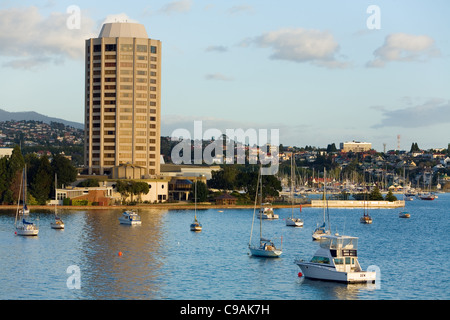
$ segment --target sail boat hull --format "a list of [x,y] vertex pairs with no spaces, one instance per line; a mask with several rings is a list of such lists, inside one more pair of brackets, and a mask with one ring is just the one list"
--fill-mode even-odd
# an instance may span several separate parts
[[53,222],[51,222],[51,228],[54,229],[64,229],[65,227],[63,222],[61,221],[56,220]]
[[278,258],[282,253],[282,251],[278,249],[270,250],[266,248],[250,246],[249,249],[252,256],[262,257],[271,258]]
[[195,232],[199,232],[202,231],[202,227],[200,223],[196,222],[193,222],[190,226],[190,230]]
[[360,218],[360,222],[364,224],[372,224],[372,219],[371,217],[366,215],[367,216],[364,216]]
[[37,236],[39,232],[39,228],[38,230],[34,225],[24,225],[16,228],[16,234],[20,236]]

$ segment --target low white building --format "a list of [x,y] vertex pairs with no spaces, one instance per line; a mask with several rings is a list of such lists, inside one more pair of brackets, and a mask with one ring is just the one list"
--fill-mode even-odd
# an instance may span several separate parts
[[7,157],[7,158],[11,157],[13,149],[14,148],[0,148],[0,158]]
[[372,144],[367,142],[351,141],[352,142],[348,142],[340,143],[340,146],[341,152],[363,152],[368,151],[372,149]]
[[[125,198],[116,190],[117,180],[112,180],[100,181],[101,187],[70,187],[58,189],[56,190],[58,205],[62,205],[65,198],[73,199],[83,197],[89,200],[89,196],[98,197],[101,193],[101,197],[109,199],[109,204],[120,204],[124,200],[128,202],[131,201],[138,201],[140,197],[140,202],[153,203],[158,203],[165,202],[169,199],[168,194],[168,179],[153,179],[149,180],[136,180],[134,181],[146,182],[149,186],[149,191],[147,194],[135,195],[129,195]],[[54,200],[49,203],[54,205]]]

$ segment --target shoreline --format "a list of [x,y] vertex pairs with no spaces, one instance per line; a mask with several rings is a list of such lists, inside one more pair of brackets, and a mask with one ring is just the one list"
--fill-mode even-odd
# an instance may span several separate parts
[[[66,210],[64,209],[73,210],[99,210],[122,209],[152,209],[175,210],[194,210],[194,204],[145,204],[143,205],[122,205],[100,206],[57,206],[57,210]],[[224,205],[202,204],[197,204],[197,209],[201,210],[206,209],[253,209],[255,205]],[[28,205],[29,210],[54,210],[56,206],[52,205]],[[17,210],[17,205],[0,205],[0,210]],[[285,205],[272,205],[273,208],[291,208],[290,203]],[[302,208],[305,207],[311,207],[311,204],[302,204]]]
[[[150,209],[173,210],[194,210],[195,206],[194,204],[180,203],[162,203],[158,204],[121,205],[101,206],[57,206],[57,210],[109,210],[114,209],[129,210]],[[358,208],[381,209],[391,209],[401,207],[403,206],[403,201],[398,201],[381,205],[377,202],[369,203],[362,201],[348,201],[344,202],[334,201],[329,201],[329,208]],[[196,208],[199,210],[214,209],[222,210],[233,209],[253,209],[255,204],[243,205],[224,205],[204,204],[197,204]],[[304,208],[323,208],[322,201],[315,200],[311,203],[299,204],[294,204],[294,209],[301,207]],[[55,210],[55,205],[28,205],[29,210],[47,210],[51,211]],[[17,210],[17,205],[0,205],[0,210]],[[287,208],[291,208],[292,204],[272,204],[273,209]]]

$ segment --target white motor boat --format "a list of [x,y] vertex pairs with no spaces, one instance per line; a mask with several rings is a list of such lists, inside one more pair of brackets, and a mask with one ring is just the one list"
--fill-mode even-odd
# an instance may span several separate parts
[[25,204],[22,209],[19,210],[19,214],[24,215],[29,215],[30,211],[27,206],[26,204]]
[[291,217],[286,219],[286,226],[301,227],[303,227],[303,220],[299,218],[298,218]]
[[296,260],[295,263],[299,266],[302,271],[303,275],[307,278],[348,283],[374,283],[376,279],[376,272],[368,271],[363,271],[358,261],[357,254],[357,237],[336,235],[325,235],[320,243],[320,247],[309,262],[301,260]]
[[119,219],[120,224],[133,225],[139,225],[141,224],[141,220],[140,216],[135,213],[134,211],[128,210],[124,212],[123,212],[122,216]]
[[263,219],[269,219],[267,220],[278,219],[279,217],[279,215],[275,214],[272,206],[271,203],[263,203],[261,206],[260,210],[260,214],[258,217],[258,218]]

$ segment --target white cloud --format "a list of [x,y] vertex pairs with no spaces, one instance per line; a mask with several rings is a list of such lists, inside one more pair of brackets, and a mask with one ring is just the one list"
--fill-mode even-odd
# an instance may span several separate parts
[[387,62],[396,61],[422,61],[437,56],[441,53],[439,51],[435,46],[435,42],[431,37],[424,35],[413,35],[402,33],[395,33],[387,36],[383,45],[374,51],[375,59],[367,63],[367,67],[384,67]]
[[192,1],[190,0],[180,0],[178,1],[173,1],[163,6],[159,11],[162,13],[169,15],[173,13],[184,13],[190,11],[190,10],[192,6]]
[[27,8],[11,8],[0,10],[0,56],[11,57],[9,62],[4,63],[4,66],[25,68],[37,66],[37,64],[47,62],[62,63],[66,58],[73,59],[82,59],[84,56],[85,39],[97,35],[93,33],[95,23],[81,12],[80,15],[80,29],[69,29],[67,26],[67,21],[70,15],[65,12],[53,12],[49,16],[45,17],[41,15],[37,7],[32,6]]
[[205,49],[206,52],[219,52],[221,53],[229,51],[227,50],[229,49],[225,46],[219,45],[215,46],[210,46]]
[[434,98],[414,106],[395,110],[390,110],[378,106],[372,108],[378,111],[382,112],[383,117],[381,123],[373,126],[373,128],[392,127],[414,128],[421,127],[426,127],[444,123],[450,123],[450,101],[438,98]]
[[235,80],[231,77],[229,77],[220,73],[216,73],[212,74],[209,74],[205,75],[205,79],[208,80],[214,80],[227,81],[231,81]]
[[232,15],[244,13],[252,14],[254,13],[254,9],[252,6],[246,5],[240,5],[238,6],[234,6],[228,10],[228,13]]
[[130,18],[127,14],[123,13],[119,13],[121,14],[116,14],[108,15],[101,24],[102,25],[105,23],[124,22],[134,23],[138,23],[139,22],[135,20]]
[[240,45],[245,46],[252,44],[262,48],[270,48],[274,51],[270,57],[271,59],[291,61],[301,63],[311,63],[315,65],[331,68],[342,68],[347,66],[347,63],[337,60],[336,56],[339,50],[339,45],[335,40],[333,36],[330,32],[317,30],[308,30],[301,28],[286,28],[269,32],[255,38],[244,40]]

